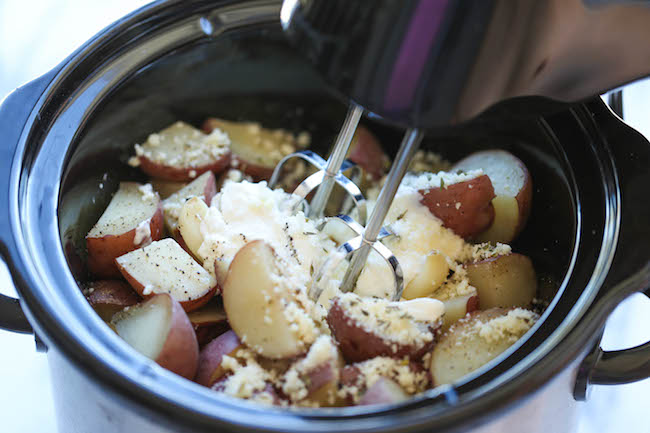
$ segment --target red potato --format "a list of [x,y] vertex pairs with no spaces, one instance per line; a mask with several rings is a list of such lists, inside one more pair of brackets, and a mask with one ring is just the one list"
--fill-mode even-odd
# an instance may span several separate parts
[[225,313],[222,308],[213,303],[209,303],[198,309],[187,314],[192,324],[196,334],[198,343],[201,347],[207,344],[220,335],[228,331],[229,327]]
[[199,197],[208,207],[217,191],[216,184],[216,178],[212,172],[206,172],[194,180],[178,191],[170,196],[162,202],[164,212],[165,224],[170,234],[176,238],[180,235],[178,226],[181,210],[187,201],[195,197]]
[[428,298],[421,298],[409,301],[393,302],[375,298],[362,298],[352,293],[347,293],[333,299],[327,318],[328,324],[346,361],[351,362],[358,362],[379,356],[398,358],[408,357],[413,360],[421,359],[435,344],[434,335],[441,323],[441,318],[444,312],[443,305],[440,301]]
[[343,367],[343,360],[332,338],[324,335],[316,340],[305,357],[296,360],[284,374],[282,391],[291,401],[300,405],[312,406],[314,403],[321,407],[333,406],[338,402],[337,393],[339,386],[340,371]]
[[196,259],[201,262],[199,250],[203,242],[203,235],[201,232],[201,223],[207,214],[209,209],[203,200],[198,197],[193,197],[186,202],[181,209],[178,220],[178,234],[179,244]]
[[445,329],[464,317],[469,313],[473,312],[479,309],[479,298],[476,292],[470,294],[456,297],[443,301],[445,308],[445,314],[443,320],[443,329]]
[[87,300],[100,317],[105,321],[110,321],[113,315],[127,307],[137,304],[141,299],[131,286],[124,282],[119,280],[101,280],[88,283],[85,292]]
[[481,310],[497,307],[505,308],[510,307],[526,307],[530,305],[537,292],[537,277],[531,260],[526,256],[515,253],[511,253],[468,264],[465,265],[470,284],[478,290],[479,306]]
[[158,192],[159,196],[163,200],[185,187],[188,184],[185,182],[171,181],[163,179],[153,178],[149,180],[154,190],[154,191]]
[[432,214],[441,220],[444,226],[465,239],[470,239],[482,232],[492,223],[494,216],[494,209],[491,202],[495,195],[489,176],[483,175],[469,180],[439,187],[419,191],[422,196],[421,202],[429,209]]
[[231,327],[245,344],[258,354],[268,358],[277,359],[288,358],[304,354],[316,337],[316,325],[301,305],[305,300],[300,299],[295,287],[290,286],[291,279],[282,273],[287,264],[280,261],[273,248],[260,239],[247,244],[238,251],[231,263],[222,288],[223,304]]
[[214,118],[207,118],[202,128],[206,133],[210,133],[216,129],[223,131],[228,134],[233,155],[232,167],[240,170],[247,175],[251,176],[255,181],[268,180],[271,176],[278,162],[285,156],[296,151],[296,140],[292,133],[281,130],[273,130],[262,128],[259,123],[251,122],[237,122]]
[[152,297],[148,300],[115,315],[111,323],[119,336],[139,352],[145,356],[153,360],[163,367],[188,379],[192,380],[196,373],[199,359],[198,344],[191,324],[185,312],[178,302],[167,294],[160,294]]
[[138,165],[142,171],[153,177],[172,181],[187,182],[208,171],[218,173],[224,170],[230,164],[231,156],[228,136],[218,131],[213,134],[206,134],[190,125],[183,122],[177,122],[157,133],[151,134],[144,144],[135,146],[136,155],[134,165]]
[[489,310],[476,312],[454,324],[439,340],[432,352],[430,362],[430,371],[433,382],[437,385],[450,384],[484,365],[506,350],[530,329],[537,319],[535,313],[521,309],[508,310],[495,308]]
[[390,162],[389,158],[385,153],[379,141],[368,129],[363,126],[359,126],[355,133],[349,150],[348,159],[358,165],[376,181],[382,177],[386,172]]
[[221,365],[222,359],[224,355],[233,356],[239,349],[244,347],[234,331],[230,330],[222,334],[213,340],[202,349],[199,355],[198,365],[198,369],[195,380],[199,384],[209,387],[213,385],[225,376],[226,372]]
[[407,399],[408,395],[398,384],[391,380],[383,377],[381,377],[372,385],[366,391],[356,405],[392,404],[398,403]]
[[475,153],[463,159],[454,165],[453,169],[466,171],[480,169],[490,178],[496,196],[493,201],[495,215],[493,223],[488,227],[486,231],[477,236],[477,240],[483,242],[499,242],[510,243],[524,227],[529,216],[532,203],[532,179],[524,163],[509,152],[501,150],[489,150]]
[[120,271],[127,281],[139,294],[145,298],[155,294],[168,293],[181,304],[186,311],[196,310],[209,301],[214,295],[217,284],[215,279],[172,239],[168,238],[153,243],[147,246],[119,257],[115,260]]
[[119,277],[120,273],[115,264],[116,258],[149,243],[161,239],[163,232],[163,213],[159,197],[149,187],[130,182],[123,182],[100,218],[85,238],[88,254],[88,269],[95,278],[112,278]]
[[435,252],[431,252],[426,258],[423,266],[418,270],[418,274],[407,285],[403,292],[402,297],[408,300],[418,298],[429,296],[445,282],[449,274],[450,267],[444,254]]

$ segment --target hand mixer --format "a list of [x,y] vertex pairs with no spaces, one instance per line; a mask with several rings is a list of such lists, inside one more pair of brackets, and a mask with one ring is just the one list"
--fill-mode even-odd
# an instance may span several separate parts
[[[285,0],[281,12],[282,26],[291,41],[351,105],[328,161],[307,150],[290,155],[279,164],[270,183],[274,185],[285,162],[293,158],[302,158],[319,170],[305,180],[294,191],[304,199],[316,189],[307,212],[311,218],[321,218],[335,183],[341,185],[353,200],[359,222],[346,215],[336,216],[358,235],[340,246],[338,258],[330,258],[315,275],[310,295],[316,299],[322,290],[319,282],[331,262],[352,257],[340,287],[342,291],[352,291],[372,248],[392,267],[394,278],[394,300],[400,299],[403,287],[403,275],[397,259],[378,239],[391,234],[381,227],[410,161],[424,136],[423,129],[460,124],[500,101],[514,97],[541,96],[564,102],[578,101],[650,73],[650,8],[647,1],[587,0]],[[355,130],[364,111],[367,116],[408,128],[370,216],[366,219],[366,203],[358,187],[341,173],[350,166],[345,158]]]

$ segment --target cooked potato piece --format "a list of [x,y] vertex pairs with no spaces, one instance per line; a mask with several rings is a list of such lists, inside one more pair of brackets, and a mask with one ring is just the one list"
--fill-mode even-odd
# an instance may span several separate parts
[[205,346],[200,352],[198,362],[198,369],[195,380],[199,384],[209,387],[213,385],[225,375],[226,371],[221,365],[222,359],[224,355],[233,356],[239,349],[244,347],[234,331],[230,330],[220,335]]
[[454,165],[455,170],[469,170],[482,169],[489,177],[494,188],[495,197],[492,203],[494,207],[494,220],[484,233],[477,236],[477,240],[484,242],[488,241],[508,243],[512,241],[525,225],[530,212],[532,201],[532,179],[524,163],[518,158],[506,151],[500,150],[489,150],[475,153],[463,159]]
[[444,226],[465,239],[471,239],[490,226],[494,218],[494,209],[491,202],[495,195],[490,179],[485,174],[472,179],[448,185],[444,185],[420,191],[422,197],[421,202],[426,206],[432,214],[441,220]]
[[312,345],[304,358],[296,360],[284,374],[282,378],[282,391],[291,401],[299,405],[311,405],[316,404],[321,407],[332,406],[337,402],[337,393],[339,385],[340,370],[343,366],[343,360],[332,338],[323,334]]
[[476,292],[470,294],[456,297],[443,301],[445,308],[445,314],[443,320],[443,328],[447,328],[460,319],[479,308],[479,299]]
[[206,172],[166,199],[162,202],[165,220],[165,224],[170,234],[176,238],[179,236],[178,227],[181,210],[187,201],[195,197],[200,199],[209,206],[217,190],[215,176],[210,172]]
[[159,294],[142,303],[128,309],[115,315],[111,323],[119,336],[143,355],[153,360],[163,367],[191,380],[196,374],[199,354],[197,341],[191,324],[180,304],[167,294]]
[[450,384],[484,365],[506,350],[530,329],[537,319],[537,315],[531,311],[520,309],[491,309],[473,313],[469,316],[455,323],[439,340],[432,352],[430,363],[430,372],[435,385]]
[[293,357],[304,353],[316,337],[316,326],[304,309],[300,295],[296,293],[296,287],[291,287],[291,279],[283,274],[290,271],[267,243],[258,240],[248,243],[239,250],[231,263],[223,285],[222,294],[224,306],[230,325],[244,343],[258,354],[273,359]]
[[371,386],[368,389],[361,398],[357,404],[358,405],[390,404],[398,403],[408,398],[408,394],[395,382],[387,378],[381,377]]
[[153,178],[150,181],[154,190],[154,191],[158,192],[159,196],[163,200],[187,186],[186,182],[171,181],[163,179]]
[[355,133],[349,150],[348,159],[354,162],[375,180],[379,179],[385,174],[390,163],[388,156],[385,153],[378,139],[366,127],[359,125]]
[[207,134],[215,130],[221,130],[229,136],[233,157],[232,167],[240,170],[251,177],[256,181],[269,180],[278,162],[285,156],[296,151],[296,139],[291,133],[281,130],[272,130],[261,127],[260,123],[250,122],[237,122],[214,118],[209,118],[204,123],[202,128]]
[[217,284],[215,279],[172,239],[168,239],[154,242],[150,245],[121,256],[116,259],[117,266],[124,277],[139,294],[145,298],[154,294],[167,293],[180,303],[187,312],[197,309],[209,301],[214,295]]
[[419,270],[419,272],[407,285],[403,292],[402,297],[406,299],[411,299],[425,297],[431,295],[447,278],[450,269],[445,255],[437,252],[431,252],[425,259],[424,264]]
[[526,256],[516,253],[512,253],[507,255],[503,255],[465,265],[470,284],[478,290],[479,308],[483,310],[495,307],[526,307],[530,305],[537,292],[537,277],[531,260]]
[[[340,387],[339,395],[342,399],[341,403],[345,405],[358,404],[375,384],[383,378],[391,381],[398,385],[406,394],[413,395],[428,389],[431,384],[428,369],[418,362],[414,362],[407,359],[397,359],[385,357],[376,357],[365,361],[348,365],[341,370]],[[368,396],[367,403],[371,403],[368,399],[373,396],[374,392]]]
[[88,283],[85,292],[87,300],[100,317],[105,321],[110,321],[113,315],[127,307],[137,304],[141,299],[131,286],[122,281],[116,280],[101,280]]
[[157,133],[151,134],[143,145],[135,145],[136,157],[129,162],[135,165],[139,165],[142,171],[151,176],[156,178],[174,181],[190,181],[207,171],[218,173],[225,169],[230,163],[231,155],[229,145],[230,141],[227,135],[218,130],[211,134],[206,134],[184,122],[177,122]]
[[213,302],[210,302],[202,307],[189,313],[188,317],[195,331],[200,348],[207,344],[220,335],[229,330],[229,326],[224,309]]
[[375,298],[363,298],[353,293],[347,293],[333,299],[327,318],[328,324],[346,361],[351,362],[358,362],[378,356],[388,356],[398,358],[408,357],[416,361],[430,350],[434,343],[434,332],[440,325],[440,320],[444,312],[443,304],[438,300],[426,298],[402,302],[392,302]]
[[159,197],[152,189],[150,185],[142,185],[131,182],[123,182],[100,218],[85,238],[88,254],[88,267],[91,274],[98,278],[112,278],[119,277],[120,273],[115,264],[115,258],[125,254],[162,237],[163,229],[163,215]]
[[181,210],[178,222],[178,229],[181,242],[178,243],[200,262],[198,251],[203,242],[203,236],[200,229],[201,223],[208,212],[209,208],[201,198],[197,197],[193,197],[184,204]]

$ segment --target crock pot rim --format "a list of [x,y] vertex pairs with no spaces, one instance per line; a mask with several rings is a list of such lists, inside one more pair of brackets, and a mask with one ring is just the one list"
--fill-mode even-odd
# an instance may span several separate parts
[[[64,64],[60,72],[56,76],[53,82],[45,92],[32,113],[30,119],[27,124],[32,126],[39,113],[38,112],[50,95],[56,89],[57,81],[63,79],[62,76],[65,77],[65,73],[69,68],[74,67],[73,63],[80,60],[77,58],[88,49],[92,44],[103,36],[110,32],[106,31],[90,41],[69,58]],[[181,2],[159,2],[149,6],[146,6],[125,18],[109,28],[113,32],[118,32],[120,27],[127,24],[141,16],[152,13],[156,7],[170,7]],[[15,171],[12,180],[12,192],[15,192],[15,196],[19,197],[18,188],[19,181],[17,177],[22,174],[18,168],[22,167],[26,149],[25,145],[29,137],[30,131],[25,131],[21,139],[21,143],[22,147],[21,151],[16,153],[16,161],[14,164]],[[31,286],[36,287],[43,281],[35,281],[36,269],[30,257],[26,257],[26,252],[21,251],[22,260],[26,263],[29,263],[33,272],[26,278],[30,279]],[[19,288],[24,297],[25,302],[28,306],[29,311],[35,311],[39,308],[36,307],[38,301],[32,298],[29,290],[23,290],[26,288]],[[18,226],[14,224],[14,234],[25,246],[24,239],[16,228]],[[14,218],[13,223],[21,222],[21,217],[17,214],[19,209],[15,208]],[[37,323],[42,326],[37,326],[41,332],[44,331],[42,324],[32,315],[32,323]],[[83,342],[77,341],[75,346],[77,350],[84,348]],[[42,333],[53,341],[55,339],[49,331]],[[87,366],[87,368],[95,373],[100,369]],[[75,339],[79,337],[72,334],[67,336]],[[244,410],[250,411],[250,406],[245,405]],[[97,325],[102,322],[96,317],[95,321]],[[59,342],[62,336],[58,333]],[[62,254],[59,247],[57,253]],[[65,355],[73,356],[70,352]],[[64,347],[64,345],[57,345],[57,347]],[[164,371],[161,375],[168,374]],[[540,385],[545,382],[541,380]],[[176,378],[169,374],[169,377]],[[139,385],[137,382],[133,384]],[[83,360],[88,362],[88,359]]]

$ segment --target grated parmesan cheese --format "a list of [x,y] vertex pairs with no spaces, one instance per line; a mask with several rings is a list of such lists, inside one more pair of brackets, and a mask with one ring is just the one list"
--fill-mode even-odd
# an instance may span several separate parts
[[504,341],[511,343],[515,342],[529,330],[539,317],[536,313],[520,308],[515,308],[502,316],[494,318],[486,322],[479,321],[474,325],[479,336],[487,342],[491,344]]

